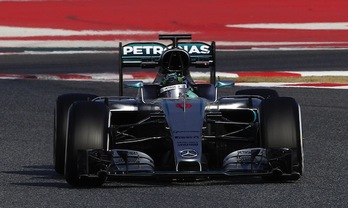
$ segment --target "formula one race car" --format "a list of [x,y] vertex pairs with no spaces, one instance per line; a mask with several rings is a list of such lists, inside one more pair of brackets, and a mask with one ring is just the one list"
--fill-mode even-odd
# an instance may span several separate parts
[[[64,174],[68,183],[74,186],[98,186],[111,179],[129,177],[152,177],[157,179],[182,180],[188,179],[192,180],[236,176],[260,176],[267,180],[298,180],[303,173],[303,151],[300,107],[294,99],[289,97],[279,97],[275,90],[258,88],[239,90],[234,95],[223,97],[217,96],[220,88],[233,86],[234,82],[216,80],[215,59],[215,43],[189,42],[178,41],[184,39],[191,39],[191,35],[159,35],[160,40],[171,40],[170,44],[139,42],[124,45],[120,42],[119,96],[98,96],[90,94],[66,94],[59,96],[56,102],[55,115],[54,162],[56,172]],[[151,84],[147,84],[142,81],[123,81],[123,70],[128,67],[154,68],[157,72],[157,76]],[[195,83],[189,72],[194,67],[203,67],[210,70],[210,83]],[[133,97],[123,95],[124,87],[136,88],[138,94]]]

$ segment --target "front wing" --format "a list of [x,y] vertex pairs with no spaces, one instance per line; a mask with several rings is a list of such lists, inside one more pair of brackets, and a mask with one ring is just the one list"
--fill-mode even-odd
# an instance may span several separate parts
[[[132,178],[147,177],[173,179],[198,178],[216,178],[236,176],[262,176],[273,175],[292,178],[297,178],[301,175],[288,167],[293,167],[292,162],[292,150],[287,148],[272,149],[256,148],[237,150],[231,153],[225,157],[222,168],[218,170],[186,171],[163,171],[156,170],[155,164],[151,157],[144,153],[137,151],[121,149],[113,149],[109,151],[101,150],[80,150],[78,153],[78,168],[80,177],[107,177],[109,180],[113,178],[123,178],[128,177]],[[189,164],[189,160],[185,161]]]

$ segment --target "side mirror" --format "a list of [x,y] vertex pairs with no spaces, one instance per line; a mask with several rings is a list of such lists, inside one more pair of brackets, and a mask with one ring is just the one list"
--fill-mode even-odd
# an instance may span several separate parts
[[144,88],[143,90],[144,85],[143,81],[133,81],[129,80],[131,81],[124,81],[124,86],[127,88],[134,88],[139,89],[141,90],[137,92],[141,94],[138,94],[139,97],[140,95],[140,98],[143,103],[145,103],[144,96]]
[[216,88],[227,87],[231,87],[235,85],[235,82],[231,80],[219,81],[221,80],[217,81],[216,86]]
[[124,86],[128,88],[142,88],[144,86],[143,81],[124,81]]
[[216,82],[215,89],[215,101],[217,101],[218,97],[218,88],[227,87],[233,87],[235,84],[235,82],[231,80],[220,81],[220,80]]

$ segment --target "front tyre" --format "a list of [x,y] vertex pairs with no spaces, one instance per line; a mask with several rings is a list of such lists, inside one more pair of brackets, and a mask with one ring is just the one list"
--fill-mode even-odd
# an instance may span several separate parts
[[[288,97],[279,97],[277,98],[271,98],[263,100],[260,106],[260,120],[261,146],[267,149],[278,148],[288,148],[292,150],[292,167],[286,167],[292,170],[291,177],[288,178],[291,180],[298,180],[303,173],[303,151],[302,132],[301,117],[300,108],[296,101],[292,98]],[[270,177],[272,178],[265,177],[265,179],[281,179],[284,177]]]
[[108,109],[104,103],[93,102],[85,101],[75,102],[71,107],[69,111],[68,129],[66,147],[65,170],[65,176],[66,180],[70,185],[77,186],[101,186],[105,181],[104,177],[91,178],[79,176],[78,163],[78,150],[95,149],[106,149],[107,147],[108,114]]
[[74,102],[79,101],[83,101],[92,100],[98,96],[91,94],[73,93],[65,94],[61,95],[57,98],[55,107],[54,116],[54,131],[53,152],[53,156],[55,171],[60,174],[64,174],[65,153],[66,139],[67,124],[68,116],[68,112],[70,107]]

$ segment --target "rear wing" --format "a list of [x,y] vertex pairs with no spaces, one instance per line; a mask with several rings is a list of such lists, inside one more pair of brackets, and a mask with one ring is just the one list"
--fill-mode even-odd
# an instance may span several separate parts
[[179,42],[180,39],[191,39],[191,35],[159,35],[159,40],[165,40],[167,39],[172,40],[172,43],[168,45],[162,43],[154,42],[137,42],[131,43],[124,45],[120,41],[119,48],[119,94],[123,96],[123,68],[128,67],[149,68],[153,68],[160,67],[162,53],[167,50],[178,48],[182,49],[188,52],[190,59],[190,67],[206,68],[210,68],[210,83],[215,85],[216,78],[215,59],[216,61],[215,53],[216,47],[214,41],[210,45],[203,42]]

